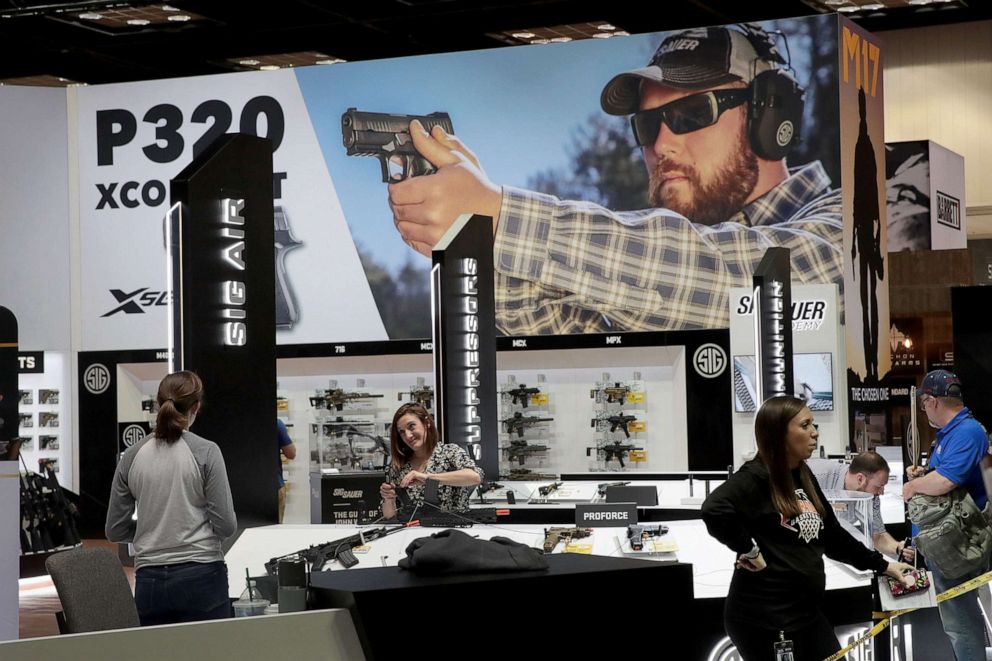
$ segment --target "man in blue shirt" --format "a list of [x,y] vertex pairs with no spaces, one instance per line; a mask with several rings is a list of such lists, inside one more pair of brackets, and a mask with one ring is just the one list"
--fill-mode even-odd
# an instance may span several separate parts
[[[279,451],[289,460],[295,459],[296,455],[295,445],[289,436],[287,428],[283,420],[277,417],[277,440]],[[278,515],[278,522],[282,524],[284,515],[285,507],[286,487],[282,467],[282,459],[280,456],[279,470]]]
[[[980,510],[986,506],[988,499],[981,472],[981,461],[989,452],[989,438],[984,428],[963,404],[961,382],[955,375],[945,370],[936,370],[928,373],[923,380],[919,392],[919,403],[931,426],[939,429],[932,451],[928,469],[918,466],[910,466],[907,470],[908,480],[902,489],[905,501],[918,494],[936,496],[948,493],[959,486],[965,486]],[[941,619],[958,661],[985,660],[985,626],[976,595],[970,593],[944,602],[939,605]],[[928,562],[937,592],[942,592],[987,571],[989,559],[986,557],[984,565],[969,573],[951,580],[947,579]]]

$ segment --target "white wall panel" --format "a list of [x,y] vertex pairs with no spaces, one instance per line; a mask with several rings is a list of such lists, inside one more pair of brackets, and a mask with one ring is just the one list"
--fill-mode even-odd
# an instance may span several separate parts
[[[966,196],[969,208],[992,206],[992,188],[989,174],[992,170],[992,20],[885,32],[881,35],[884,41],[886,142],[929,139],[965,157]],[[974,231],[969,222],[969,236],[985,232],[983,223],[976,224]]]
[[62,89],[4,86],[0,90],[0,117],[4,118],[0,132],[0,288],[0,304],[12,310],[18,319],[21,350],[66,351],[70,349],[70,304],[68,168],[66,92]]

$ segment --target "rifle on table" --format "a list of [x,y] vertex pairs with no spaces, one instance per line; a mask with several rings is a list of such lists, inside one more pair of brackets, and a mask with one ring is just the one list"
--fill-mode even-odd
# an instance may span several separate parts
[[500,479],[515,481],[542,480],[553,480],[558,479],[556,475],[535,472],[529,469],[519,468],[513,468],[505,473],[500,473]]
[[605,496],[607,491],[611,487],[620,487],[627,486],[631,483],[628,481],[620,481],[622,482],[602,483],[598,484],[597,488],[597,492],[600,497]]
[[360,531],[353,535],[319,545],[313,545],[299,551],[270,559],[264,566],[267,573],[272,576],[276,576],[278,572],[278,565],[281,560],[294,559],[303,559],[307,564],[310,572],[321,571],[330,561],[336,561],[345,568],[349,568],[359,563],[351,549],[388,535],[404,528],[404,525],[392,528],[383,527]]
[[488,492],[507,488],[505,486],[494,481],[486,481],[479,484],[477,488],[480,497],[481,497]]
[[560,541],[565,541],[566,545],[570,543],[574,540],[591,536],[592,532],[592,528],[562,527],[552,527],[545,530],[543,549],[545,553],[551,553]]

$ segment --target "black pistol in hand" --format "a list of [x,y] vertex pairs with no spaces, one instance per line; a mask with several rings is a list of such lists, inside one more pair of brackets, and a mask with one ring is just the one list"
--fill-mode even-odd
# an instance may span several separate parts
[[416,118],[429,134],[434,126],[440,126],[451,135],[453,130],[449,115],[441,111],[424,116],[367,112],[349,108],[342,116],[342,140],[349,156],[374,156],[379,160],[382,174],[382,181],[388,183],[401,181],[410,177],[431,174],[437,169],[414,148],[409,129],[410,122]]

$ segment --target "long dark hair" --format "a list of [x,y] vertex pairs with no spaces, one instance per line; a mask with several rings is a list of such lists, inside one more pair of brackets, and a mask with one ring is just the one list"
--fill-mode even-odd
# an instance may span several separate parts
[[182,433],[189,425],[190,415],[201,402],[203,394],[203,385],[201,380],[195,373],[188,371],[180,371],[166,376],[160,384],[157,395],[157,399],[159,407],[154,434],[156,438],[164,440],[169,443],[173,443],[179,439]]
[[[755,434],[759,458],[769,471],[772,501],[776,509],[787,518],[798,516],[801,512],[789,463],[786,439],[790,422],[799,414],[806,405],[801,399],[789,396],[778,396],[766,400],[755,417]],[[800,484],[809,499],[821,516],[826,512],[814,486],[815,479],[804,460],[800,465]]]
[[400,406],[394,414],[390,428],[391,458],[393,467],[398,470],[412,457],[413,451],[401,438],[399,433],[398,420],[408,414],[413,414],[417,416],[425,428],[425,442],[428,455],[432,453],[438,442],[438,433],[432,417],[428,412],[425,407],[417,403],[407,403]]

